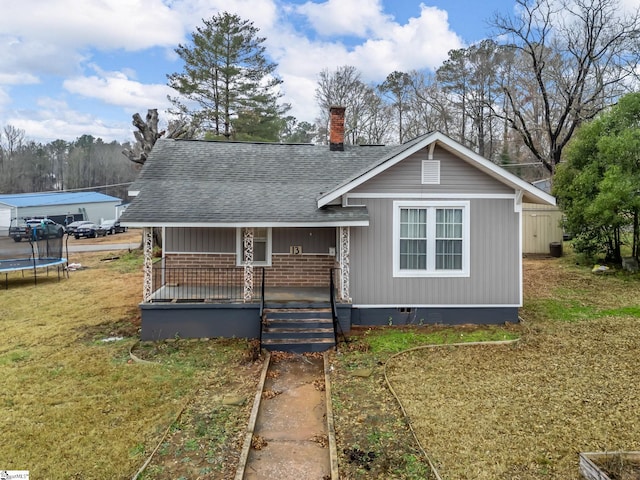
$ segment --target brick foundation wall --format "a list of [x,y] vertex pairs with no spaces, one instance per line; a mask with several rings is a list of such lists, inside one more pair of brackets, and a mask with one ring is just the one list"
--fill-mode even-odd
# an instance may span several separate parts
[[236,258],[235,254],[205,254],[196,253],[192,254],[169,254],[165,256],[165,266],[168,268],[232,268],[236,267]]
[[329,286],[329,273],[331,268],[335,267],[335,257],[330,255],[280,255],[274,254],[272,257],[272,267],[266,268],[266,286],[280,287],[281,286],[291,286],[314,287]]
[[[288,287],[292,286],[311,287],[320,287],[329,286],[329,275],[330,269],[336,267],[335,257],[330,255],[302,255],[272,254],[272,266],[266,268],[266,287]],[[167,254],[165,258],[165,267],[170,268],[192,269],[203,268],[236,268],[236,254]],[[242,270],[240,266],[237,270]]]
[[[189,285],[216,286],[243,286],[243,269],[235,266],[235,254],[170,254],[165,256],[165,262],[164,283],[168,285],[181,286]],[[158,284],[162,281],[159,277],[154,283]]]

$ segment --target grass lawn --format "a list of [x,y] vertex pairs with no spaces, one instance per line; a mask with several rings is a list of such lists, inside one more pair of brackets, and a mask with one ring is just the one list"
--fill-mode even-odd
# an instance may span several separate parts
[[[525,260],[525,301],[522,324],[496,327],[478,327],[362,330],[330,357],[332,390],[341,479],[434,479],[385,380],[384,371],[400,399],[421,442],[443,479],[578,479],[578,451],[640,450],[640,395],[637,388],[640,352],[640,278],[622,273],[595,275],[566,258]],[[131,479],[153,450],[159,447],[141,479],[205,478],[219,480],[233,477],[261,365],[255,359],[253,346],[245,340],[203,340],[137,344],[142,277],[139,254],[102,252],[73,255],[84,267],[59,282],[56,275],[40,279],[36,286],[28,276],[10,275],[8,290],[0,290],[0,322],[4,338],[0,348],[0,430],[0,469],[29,470],[34,478],[105,479]],[[414,349],[420,345],[518,339],[517,344]],[[222,405],[229,394],[247,401],[236,406]],[[132,347],[136,356],[154,363],[132,361],[128,353]]]
[[[165,342],[136,350],[157,364],[131,361],[128,350],[137,344],[139,320],[138,302],[141,296],[142,281],[140,255],[126,255],[114,261],[100,261],[115,254],[104,252],[91,254],[74,254],[72,260],[84,267],[58,282],[57,275],[40,277],[37,286],[28,274],[10,274],[8,289],[0,291],[0,322],[3,340],[0,346],[0,431],[4,432],[0,446],[0,469],[29,470],[33,478],[62,479],[127,479],[133,476],[170,426],[172,435],[191,428],[197,422],[198,432],[189,444],[189,461],[179,452],[164,450],[180,459],[180,474],[192,479],[206,471],[210,478],[227,478],[235,469],[233,453],[244,432],[259,372],[259,365],[246,361],[247,342],[240,340]],[[223,395],[234,394],[250,398],[244,406],[222,407]],[[207,398],[207,408],[201,409],[201,398]],[[162,473],[164,467],[155,465],[153,471]]]
[[[390,359],[386,369],[390,382],[405,408],[420,440],[444,479],[580,479],[577,454],[582,451],[640,450],[640,393],[637,387],[640,355],[640,284],[638,277],[620,272],[598,276],[564,258],[525,260],[525,305],[522,311],[523,323],[506,328],[505,336],[520,335],[520,341],[512,345],[446,347],[414,350]],[[354,351],[342,354],[336,360],[340,382],[334,387],[339,416],[342,404],[352,397],[361,402],[361,409],[352,408],[360,418],[360,431],[339,430],[340,441],[377,454],[388,450],[370,440],[376,430],[375,416],[384,414],[363,391],[365,386],[373,393],[384,386],[382,365],[396,350],[389,333],[372,331],[359,342],[365,353]],[[408,467],[396,474],[373,461],[366,469],[349,467],[349,478],[421,478],[419,474],[411,474]],[[373,368],[373,377],[365,380],[351,378],[343,372],[364,366]],[[474,336],[487,334],[486,329],[472,329]],[[459,330],[459,338],[469,338],[469,331]],[[487,338],[499,339],[501,332],[488,333]],[[436,330],[434,343],[442,343]],[[407,334],[410,338],[419,335],[412,331]],[[387,407],[387,415],[394,416],[394,412]],[[405,345],[411,347],[422,342],[418,341]],[[345,455],[343,464],[351,464]],[[394,433],[384,430],[390,438]]]

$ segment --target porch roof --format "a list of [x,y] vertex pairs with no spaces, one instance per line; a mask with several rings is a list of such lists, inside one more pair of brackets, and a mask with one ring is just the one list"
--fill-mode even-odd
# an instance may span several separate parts
[[340,205],[328,205],[318,208],[317,198],[331,190],[351,176],[393,152],[399,146],[345,146],[344,152],[331,152],[328,147],[305,144],[279,144],[193,141],[161,139],[156,144],[131,190],[139,192],[121,218],[122,223],[129,226],[343,226],[368,225],[368,213],[365,207],[344,207]]

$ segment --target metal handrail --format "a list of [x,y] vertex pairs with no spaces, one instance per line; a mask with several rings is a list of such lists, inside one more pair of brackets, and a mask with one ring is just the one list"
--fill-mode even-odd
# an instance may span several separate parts
[[260,352],[262,349],[262,337],[264,321],[265,296],[265,270],[263,267],[262,270],[261,299],[260,306],[260,310],[259,317],[260,321],[259,338],[259,346]]
[[338,328],[341,334],[344,341],[347,342],[346,336],[342,330],[338,317],[336,301],[335,294],[335,280],[334,282],[335,271],[340,269],[332,268],[330,270],[330,300],[333,323],[334,335],[335,347],[336,351],[338,347]]

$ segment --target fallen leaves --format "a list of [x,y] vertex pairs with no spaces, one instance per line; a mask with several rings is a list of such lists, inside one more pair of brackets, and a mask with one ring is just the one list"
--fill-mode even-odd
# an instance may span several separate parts
[[256,450],[260,450],[264,448],[268,445],[268,443],[264,438],[259,435],[254,434],[252,438],[251,445],[252,448]]

